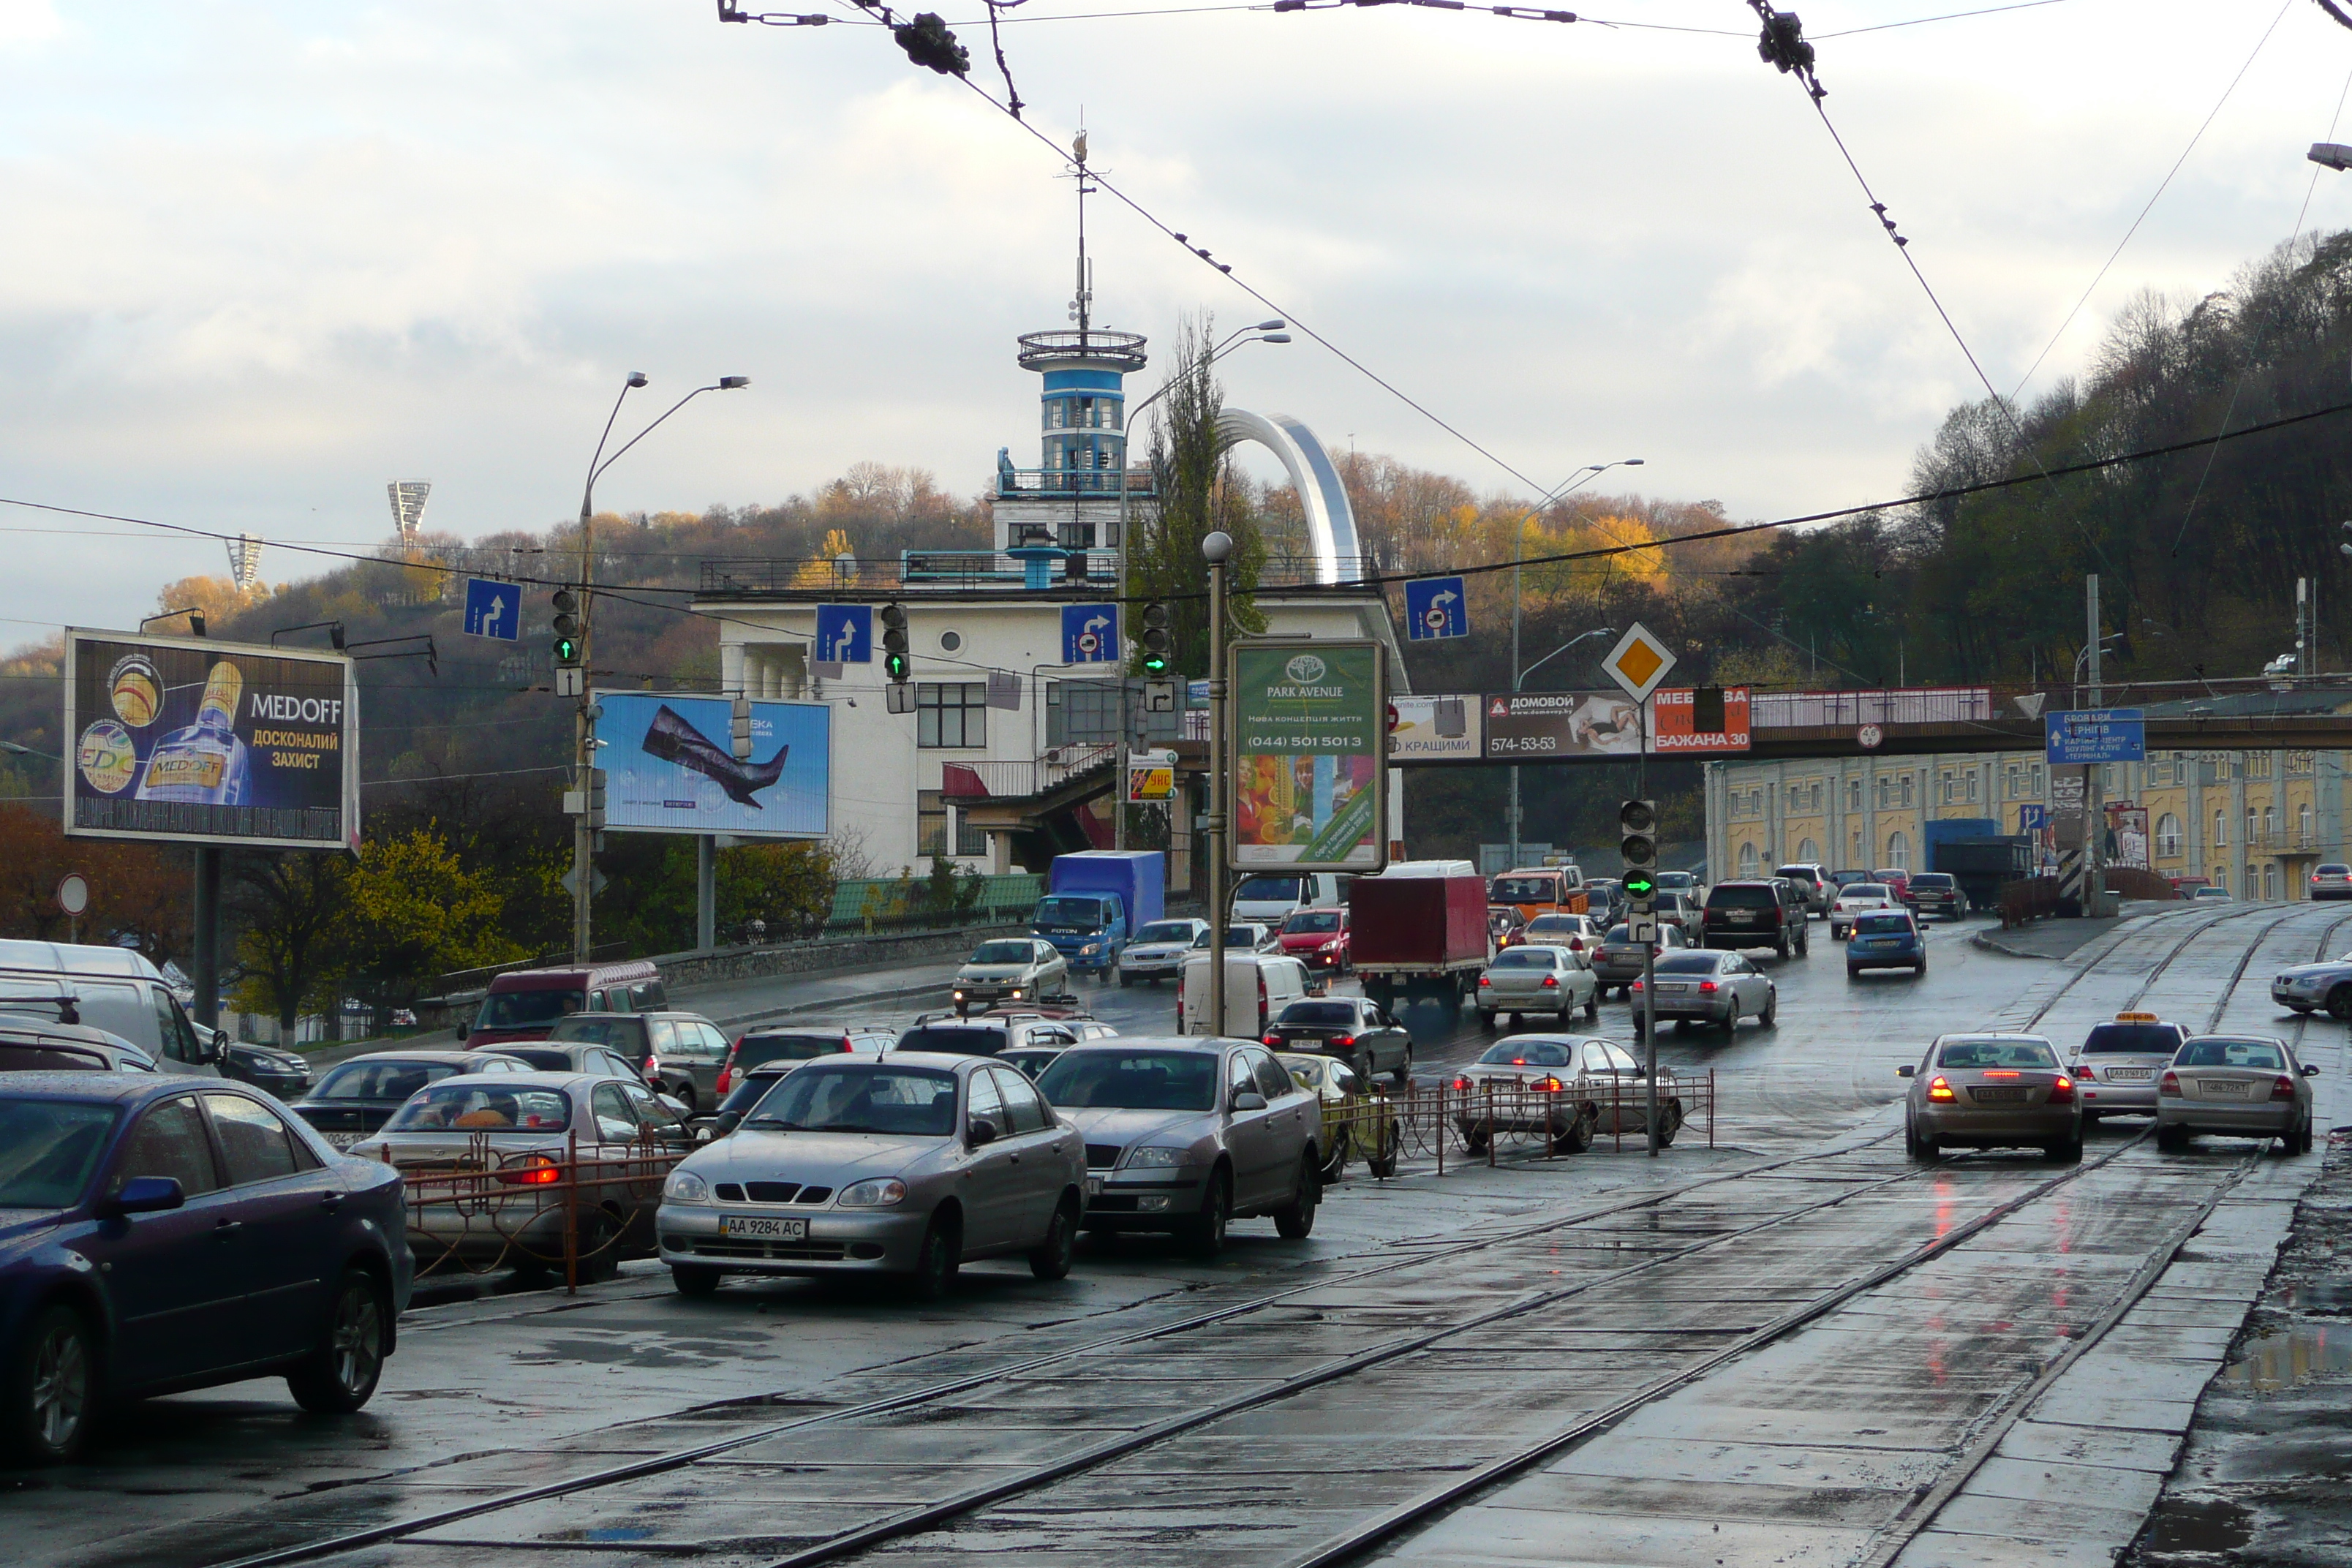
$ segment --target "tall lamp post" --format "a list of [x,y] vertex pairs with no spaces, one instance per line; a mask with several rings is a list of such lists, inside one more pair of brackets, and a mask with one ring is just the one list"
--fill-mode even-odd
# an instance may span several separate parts
[[[1139,416],[1179,384],[1171,379],[1125,414],[1120,433],[1117,523],[1118,542],[1114,568],[1117,591],[1123,598],[1127,592],[1125,568],[1127,559],[1129,489],[1129,438]],[[1123,658],[1119,668],[1119,718],[1114,794],[1114,847],[1126,848],[1129,723],[1126,706],[1127,682]],[[1211,352],[1208,363],[1212,364],[1245,342],[1286,344],[1292,341],[1282,319],[1277,318],[1236,331]]]
[[[1509,842],[1511,865],[1505,869],[1517,869],[1520,854],[1521,830],[1520,765],[1514,762],[1509,768]],[[1512,690],[1515,697],[1522,689],[1524,679],[1546,663],[1582,643],[1594,638],[1615,637],[1615,628],[1601,627],[1580,634],[1514,675]]]
[[607,458],[604,449],[626,395],[649,384],[644,373],[630,372],[603,430],[586,475],[580,514],[580,658],[583,670],[575,714],[575,775],[580,810],[575,818],[573,854],[573,959],[581,964],[590,962],[592,942],[593,859],[596,823],[593,815],[595,738],[589,674],[593,668],[593,497],[594,485],[604,471],[690,401],[706,392],[740,389],[751,384],[748,376],[724,376],[717,383],[693,389]]
[[1228,826],[1227,769],[1225,726],[1227,702],[1224,628],[1227,586],[1227,563],[1234,542],[1228,534],[1219,530],[1205,536],[1201,546],[1210,578],[1209,619],[1210,654],[1209,693],[1211,710],[1210,759],[1210,807],[1207,822],[1210,931],[1208,1002],[1211,1036],[1223,1036],[1225,1018],[1225,893]]

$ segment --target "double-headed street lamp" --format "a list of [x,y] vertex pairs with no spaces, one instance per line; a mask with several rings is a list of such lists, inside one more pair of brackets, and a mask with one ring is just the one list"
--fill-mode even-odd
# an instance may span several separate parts
[[[1506,869],[1517,869],[1520,855],[1521,826],[1520,773],[1518,763],[1512,763],[1509,772],[1509,844],[1511,866]],[[1591,638],[1615,637],[1615,628],[1602,627],[1588,631],[1570,639],[1520,671],[1515,672],[1512,689],[1515,696],[1521,690],[1525,678],[1553,658]]]
[[604,451],[622,405],[630,392],[648,385],[648,379],[642,372],[629,372],[603,431],[588,468],[580,512],[580,677],[575,720],[575,777],[580,810],[575,818],[573,866],[573,961],[585,964],[591,958],[591,921],[595,822],[593,816],[595,739],[589,681],[593,617],[593,495],[595,483],[605,470],[688,403],[706,392],[740,389],[750,385],[749,376],[731,375],[689,392],[608,458]]

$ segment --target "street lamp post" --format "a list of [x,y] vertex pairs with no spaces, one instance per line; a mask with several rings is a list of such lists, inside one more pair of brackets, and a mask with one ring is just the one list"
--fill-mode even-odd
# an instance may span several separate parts
[[588,468],[580,512],[580,656],[583,671],[575,710],[575,783],[580,810],[575,818],[573,843],[573,959],[581,964],[590,962],[592,943],[593,862],[596,825],[593,816],[595,739],[589,676],[593,669],[593,489],[601,474],[684,405],[707,391],[741,389],[750,384],[747,376],[724,376],[717,383],[691,390],[607,458],[603,450],[628,392],[649,384],[644,373],[630,372],[615,401]]
[[[1129,438],[1140,414],[1178,384],[1171,379],[1125,414],[1119,441],[1117,538],[1114,570],[1118,594],[1123,598],[1128,591],[1125,566],[1127,561],[1129,487]],[[1119,660],[1119,731],[1117,742],[1114,805],[1114,847],[1126,848],[1128,770],[1129,763],[1129,730],[1124,657]],[[1282,344],[1291,341],[1284,321],[1278,318],[1234,331],[1208,356],[1211,365],[1245,342]]]
[[[1509,770],[1509,841],[1511,866],[1505,869],[1517,869],[1520,853],[1521,835],[1520,828],[1521,808],[1519,764],[1513,763]],[[1512,689],[1515,696],[1520,692],[1525,678],[1560,654],[1589,639],[1616,636],[1614,628],[1601,627],[1580,635],[1515,674]]]
[[1201,549],[1209,571],[1210,702],[1210,809],[1207,822],[1210,931],[1208,1002],[1211,1036],[1222,1036],[1225,1018],[1225,896],[1228,818],[1226,736],[1226,653],[1224,638],[1228,561],[1234,542],[1228,534],[1219,530],[1204,537]]
[[[1644,460],[1639,458],[1581,467],[1514,523],[1514,557],[1512,579],[1512,625],[1511,662],[1514,695],[1517,693],[1523,672],[1520,668],[1521,617],[1521,573],[1525,523],[1554,501],[1611,468],[1619,466],[1643,466]],[[1519,767],[1516,763],[1511,765],[1509,778],[1508,833],[1512,866],[1505,869],[1517,869],[1521,837],[1521,816]]]

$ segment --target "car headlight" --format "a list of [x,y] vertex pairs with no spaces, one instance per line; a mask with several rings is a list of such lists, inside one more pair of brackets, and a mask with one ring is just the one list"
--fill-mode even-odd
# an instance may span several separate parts
[[1327,952],[1336,951],[1339,942],[1336,938],[1321,943],[1318,951]]
[[1102,950],[1102,945],[1098,943],[1087,943],[1081,949],[1082,955],[1092,955],[1098,954]]
[[1176,1148],[1143,1147],[1132,1151],[1126,1163],[1129,1169],[1148,1168],[1168,1168],[1181,1166],[1187,1162],[1188,1150]]
[[877,1178],[860,1181],[842,1190],[836,1200],[838,1205],[844,1207],[889,1206],[902,1202],[908,1194],[904,1183],[897,1179]]
[[1009,992],[1010,999],[1017,1001],[1023,999],[1023,988],[1016,986]]
[[672,1171],[665,1183],[663,1193],[664,1200],[689,1204],[706,1204],[711,1199],[709,1185],[702,1177],[689,1171],[678,1169]]

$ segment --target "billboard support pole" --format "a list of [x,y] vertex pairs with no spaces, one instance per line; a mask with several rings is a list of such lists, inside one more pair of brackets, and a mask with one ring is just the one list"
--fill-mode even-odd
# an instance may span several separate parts
[[194,992],[194,1019],[211,1028],[218,1028],[218,940],[222,848],[215,845],[199,845],[194,847],[194,923],[191,978]]
[[697,863],[697,950],[707,954],[716,950],[716,835],[703,834],[696,836]]

